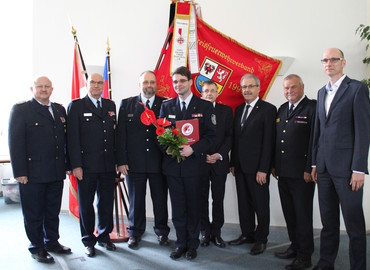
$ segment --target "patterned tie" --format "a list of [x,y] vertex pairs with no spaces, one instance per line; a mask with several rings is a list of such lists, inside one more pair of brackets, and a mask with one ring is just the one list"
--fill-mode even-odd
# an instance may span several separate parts
[[251,106],[252,105],[246,105],[246,108],[243,116],[241,122],[241,126],[242,128],[247,118],[249,109]]
[[292,104],[290,107],[289,111],[288,112],[288,116],[290,116],[294,109],[294,105]]
[[150,108],[150,102],[149,98],[146,102],[146,106],[149,110]]
[[186,111],[186,102],[184,101],[182,101],[182,111],[181,109],[182,114],[182,118],[185,119]]

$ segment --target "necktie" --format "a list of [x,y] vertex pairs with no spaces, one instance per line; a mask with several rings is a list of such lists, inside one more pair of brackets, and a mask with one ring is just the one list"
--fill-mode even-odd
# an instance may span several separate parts
[[102,109],[102,108],[100,104],[100,102],[101,101],[97,100],[97,108],[101,115]]
[[146,102],[146,106],[149,110],[150,108],[150,102],[149,98]]
[[292,104],[290,107],[289,111],[288,112],[288,116],[290,116],[294,109],[294,105]]
[[243,116],[241,122],[241,126],[242,128],[247,118],[249,109],[251,107],[250,105],[246,105],[246,108]]
[[48,114],[54,119],[53,114],[50,112],[49,107],[51,107],[47,105],[43,105],[43,107],[46,111],[47,109]]
[[183,120],[185,118],[186,112],[186,102],[184,101],[182,101],[182,111],[181,109]]

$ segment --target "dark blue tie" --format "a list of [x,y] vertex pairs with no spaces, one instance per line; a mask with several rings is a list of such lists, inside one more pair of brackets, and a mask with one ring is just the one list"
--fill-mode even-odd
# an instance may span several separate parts
[[182,114],[182,118],[185,119],[186,111],[186,102],[184,101],[182,101],[182,111],[181,109]]

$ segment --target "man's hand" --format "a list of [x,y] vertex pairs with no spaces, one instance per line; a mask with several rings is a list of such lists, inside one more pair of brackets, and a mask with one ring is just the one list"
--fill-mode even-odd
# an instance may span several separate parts
[[15,180],[22,184],[27,184],[28,180],[28,177],[26,176],[21,176],[14,179],[17,179]]
[[317,182],[317,172],[316,167],[313,167],[312,170],[311,175],[312,179],[316,184]]
[[73,169],[73,174],[77,179],[81,181],[83,178],[83,169],[80,167],[76,167],[78,168]]
[[209,155],[207,154],[206,162],[212,164],[216,163],[218,159],[219,161],[220,159],[220,155],[219,153],[215,153],[211,155]]
[[353,172],[352,175],[351,179],[350,184],[352,187],[352,191],[356,191],[360,190],[363,186],[364,185],[364,181],[365,175],[361,173],[357,173]]
[[308,183],[312,181],[312,177],[310,173],[304,172],[304,180],[307,184]]
[[179,147],[180,151],[180,155],[183,157],[188,157],[192,155],[194,151],[193,150],[191,146],[187,145],[182,145]]
[[118,171],[122,173],[123,175],[127,175],[129,170],[129,169],[128,165],[121,165],[119,166],[118,167]]
[[256,177],[256,179],[257,183],[261,185],[266,184],[266,178],[267,174],[263,172],[259,172],[258,170]]

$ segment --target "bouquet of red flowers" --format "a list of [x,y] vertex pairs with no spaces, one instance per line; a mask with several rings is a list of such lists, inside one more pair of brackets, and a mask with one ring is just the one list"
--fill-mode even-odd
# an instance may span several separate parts
[[152,123],[156,128],[156,132],[159,143],[165,147],[168,153],[171,153],[172,156],[177,158],[177,163],[179,163],[186,158],[180,155],[180,151],[179,147],[182,145],[187,143],[187,138],[181,136],[179,129],[171,127],[171,122],[163,118],[156,119],[154,112],[146,107],[143,103],[141,103],[144,107],[144,112],[142,113],[140,118],[142,123],[147,126],[150,126]]

